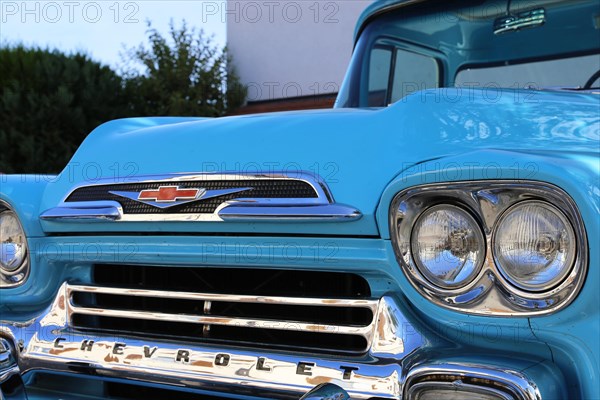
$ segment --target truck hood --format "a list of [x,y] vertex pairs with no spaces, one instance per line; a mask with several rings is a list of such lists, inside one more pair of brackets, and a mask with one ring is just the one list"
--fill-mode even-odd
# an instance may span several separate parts
[[[74,186],[94,183],[99,178],[113,178],[120,183],[133,176],[171,173],[308,171],[320,175],[328,185],[336,201],[353,206],[362,212],[363,218],[353,223],[281,224],[182,223],[168,229],[218,232],[225,231],[361,235],[378,235],[375,213],[381,194],[392,179],[405,169],[423,161],[485,149],[517,150],[522,152],[597,152],[599,139],[598,96],[582,94],[510,90],[498,91],[441,89],[418,92],[385,109],[343,109],[236,116],[212,119],[192,118],[139,118],[113,121],[99,127],[88,136],[63,172],[47,187],[41,207],[41,212],[62,202]],[[52,222],[44,225],[46,231],[104,229],[162,230],[167,228],[114,223],[72,226]]]

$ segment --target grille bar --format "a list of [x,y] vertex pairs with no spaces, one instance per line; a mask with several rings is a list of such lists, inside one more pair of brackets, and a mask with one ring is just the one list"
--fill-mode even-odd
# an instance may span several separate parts
[[135,289],[78,285],[67,285],[67,292],[70,297],[73,292],[80,292],[134,296],[145,297],[155,297],[177,299],[232,302],[249,303],[260,303],[290,305],[300,305],[313,306],[322,305],[330,307],[353,307],[368,308],[375,313],[377,306],[377,301],[368,299],[334,299],[289,297],[271,296],[233,295],[223,294],[163,291],[157,290]]
[[360,335],[366,338],[371,331],[371,327],[328,326],[330,325],[309,324],[291,320],[287,321],[278,321],[254,319],[232,318],[213,316],[197,316],[177,314],[156,313],[139,311],[115,310],[97,309],[77,307],[71,306],[71,312],[76,314],[101,316],[106,317],[126,318],[159,321],[174,321],[186,323],[198,323],[208,325],[216,325],[252,328],[273,329],[275,323],[278,326],[283,325],[284,330],[304,332],[313,332],[337,334],[349,334]]

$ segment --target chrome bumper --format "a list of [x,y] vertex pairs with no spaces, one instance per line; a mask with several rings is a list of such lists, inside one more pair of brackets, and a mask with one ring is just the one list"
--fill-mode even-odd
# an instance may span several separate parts
[[[457,381],[493,381],[496,386],[505,388],[515,399],[526,400],[542,399],[534,383],[525,375],[509,368],[496,368],[477,365],[437,364],[426,356],[433,344],[443,349],[444,343],[425,327],[410,323],[405,306],[390,295],[379,299],[369,352],[360,357],[307,355],[295,353],[260,352],[241,349],[145,340],[141,338],[100,336],[74,330],[70,327],[67,289],[63,287],[50,308],[39,317],[27,323],[0,323],[0,335],[7,340],[0,362],[0,384],[16,375],[22,387],[21,374],[43,370],[62,373],[79,374],[173,386],[204,391],[230,393],[252,396],[258,393],[274,398],[335,399],[342,400],[350,397],[354,399],[399,399],[407,395],[409,386],[423,381],[442,380],[452,376],[454,385]],[[27,397],[11,397],[4,394],[5,399],[19,399]]]
[[19,368],[14,357],[11,345],[5,339],[0,339],[0,400],[27,400],[24,385],[21,377]]

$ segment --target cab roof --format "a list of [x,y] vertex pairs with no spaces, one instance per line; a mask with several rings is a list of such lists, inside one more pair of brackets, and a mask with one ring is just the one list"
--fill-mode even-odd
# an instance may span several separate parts
[[[372,20],[381,15],[394,11],[405,8],[413,10],[419,8],[421,13],[426,14],[435,9],[439,10],[447,7],[449,10],[464,7],[492,7],[487,11],[496,10],[506,10],[507,12],[523,10],[538,7],[555,7],[557,6],[575,9],[582,6],[587,7],[587,11],[579,17],[590,17],[588,10],[593,12],[589,21],[593,21],[596,32],[600,29],[600,6],[597,0],[440,0],[376,0],[368,6],[358,18],[354,33],[354,44],[357,41],[360,35],[365,28]],[[587,28],[590,23],[582,18],[579,24]],[[489,13],[488,18],[494,13]]]
[[376,0],[365,9],[359,17],[355,28],[354,37],[354,42],[356,42],[366,23],[374,17],[385,12],[402,7],[417,3],[428,1],[432,2],[434,0]]

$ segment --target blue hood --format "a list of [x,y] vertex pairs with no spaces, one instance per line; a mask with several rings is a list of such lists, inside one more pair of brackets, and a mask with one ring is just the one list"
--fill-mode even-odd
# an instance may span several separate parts
[[[194,228],[178,226],[185,230],[215,231],[290,232],[332,234],[377,235],[378,231],[374,215],[381,195],[391,180],[403,170],[423,161],[485,149],[499,149],[522,152],[597,152],[600,138],[599,119],[599,97],[594,95],[560,92],[470,90],[463,92],[458,89],[439,89],[416,93],[387,108],[366,110],[344,109],[266,114],[209,119],[181,118],[143,118],[112,121],[99,127],[90,134],[57,180],[47,187],[41,210],[53,207],[62,201],[73,186],[85,182],[92,185],[95,179],[116,177],[122,180],[131,174],[146,175],[166,173],[239,171],[244,172],[305,170],[321,175],[329,186],[336,201],[356,207],[365,215],[360,221],[338,224],[305,225],[292,227],[283,224],[266,227],[259,224],[232,225],[228,223],[197,223]],[[50,224],[46,230],[62,229]]]

